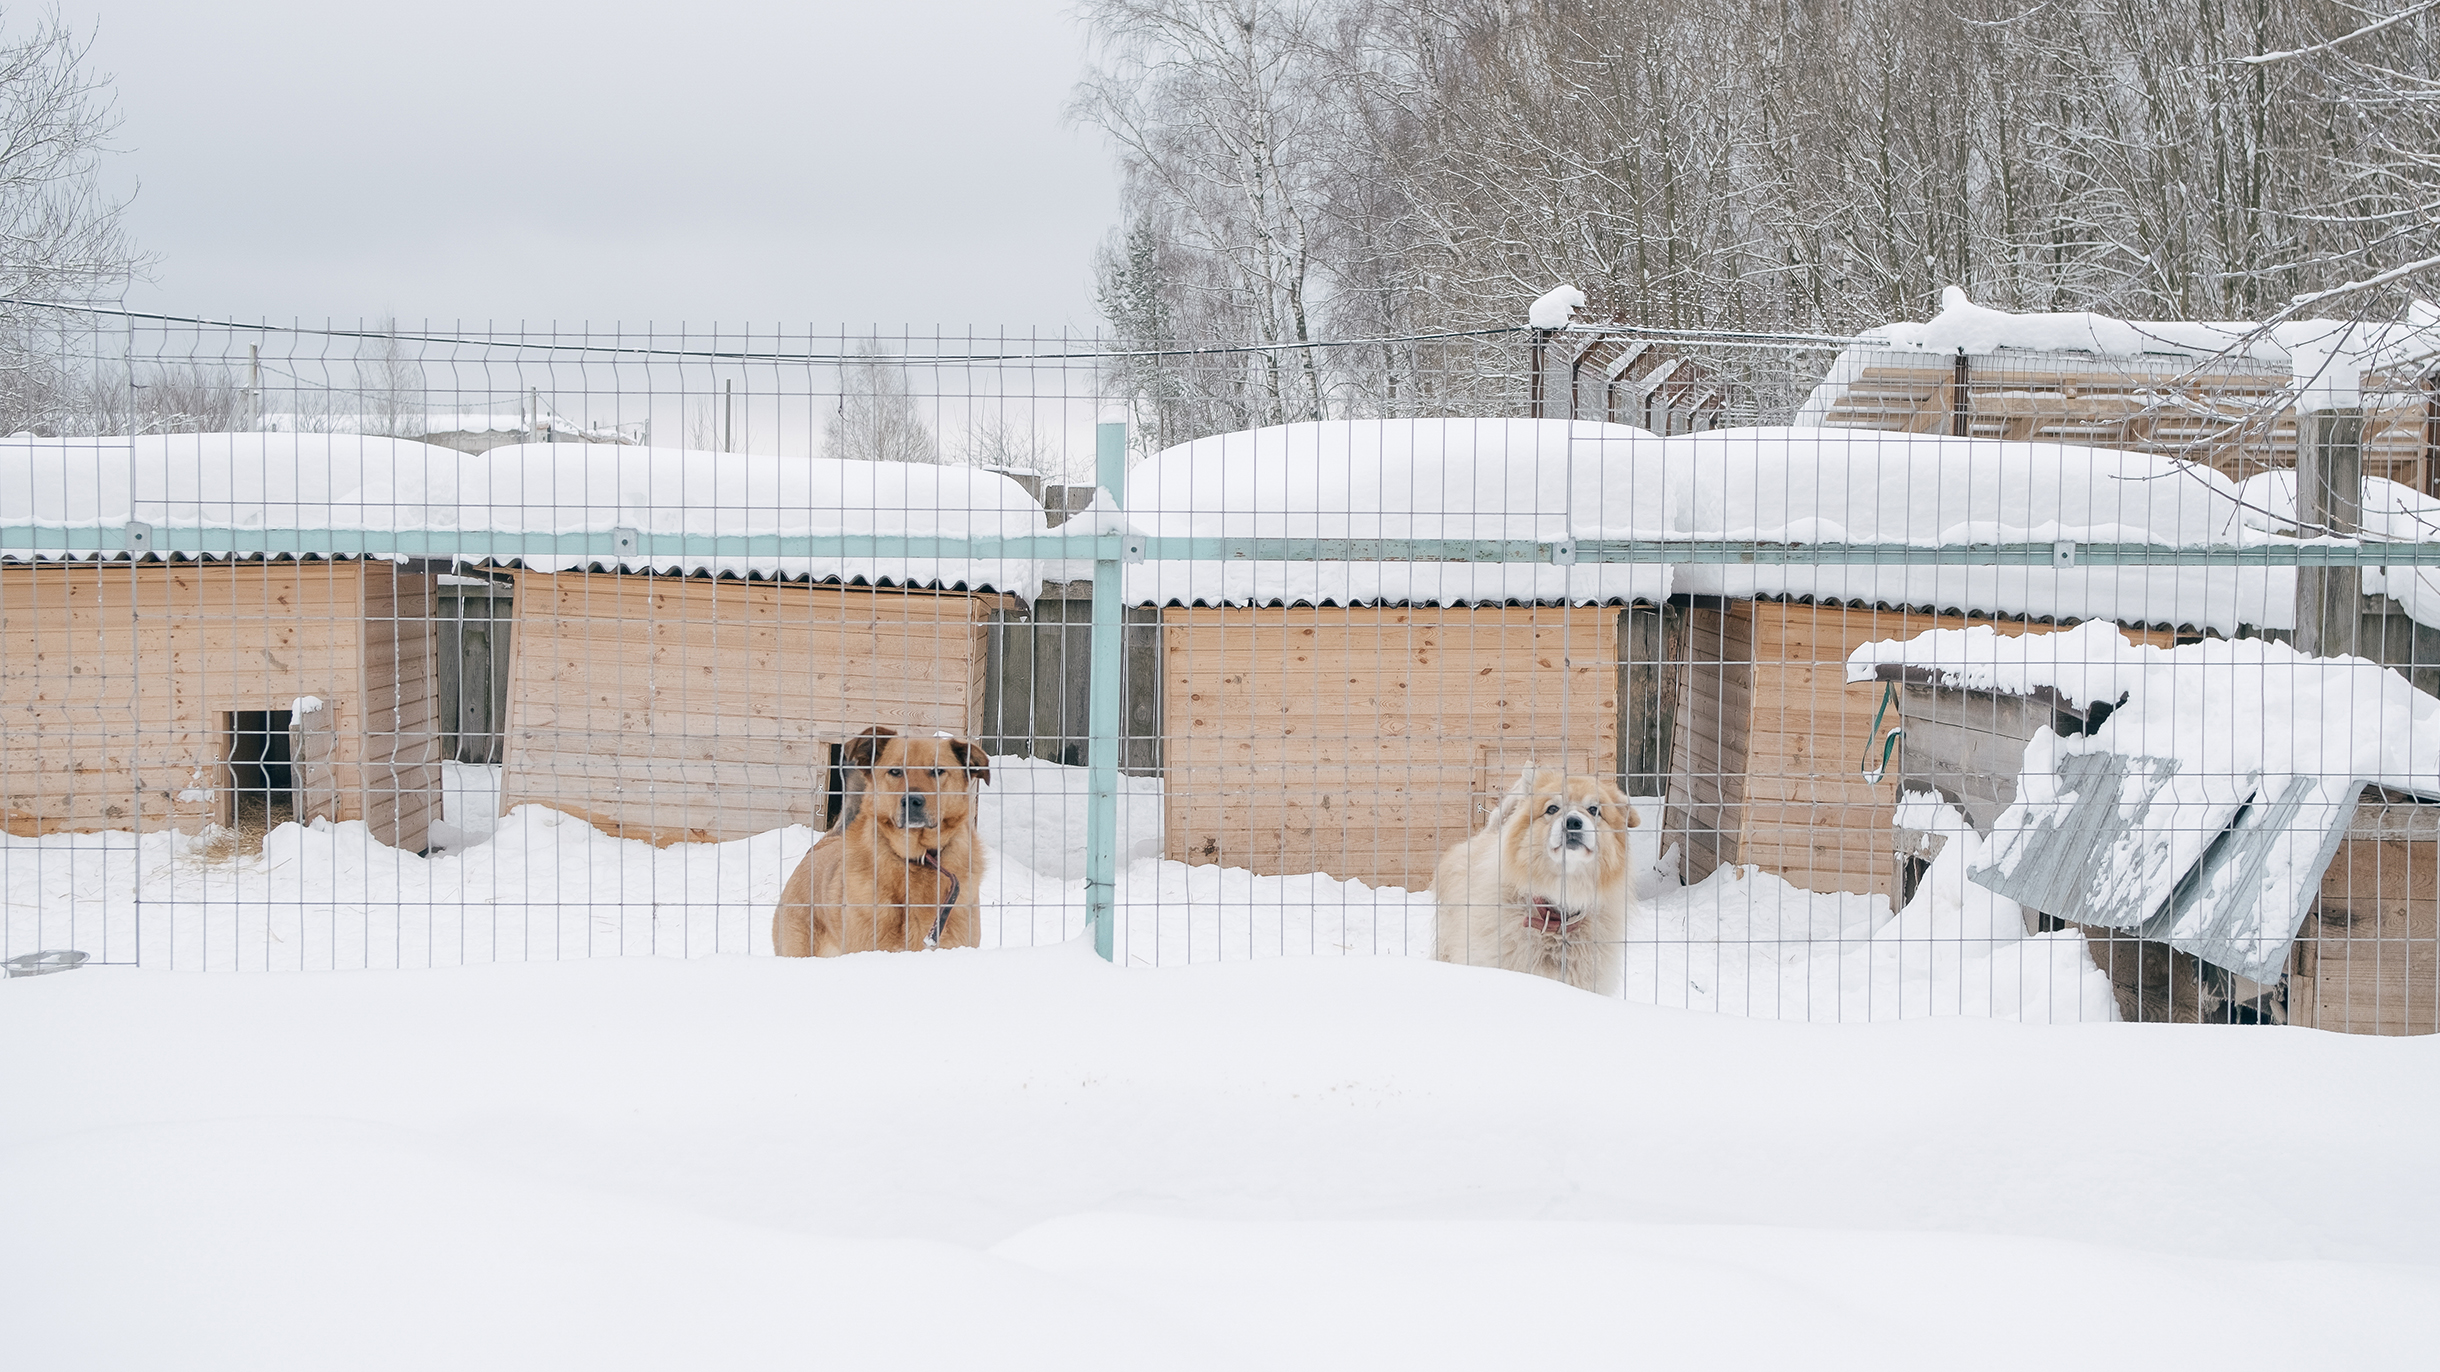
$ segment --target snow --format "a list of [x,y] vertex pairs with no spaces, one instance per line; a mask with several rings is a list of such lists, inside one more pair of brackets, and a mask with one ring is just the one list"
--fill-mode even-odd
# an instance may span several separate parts
[[2275,980],[2327,860],[2322,837],[2343,821],[2360,782],[2440,797],[2440,700],[2416,691],[2400,674],[2360,657],[2310,658],[2279,642],[2210,640],[2168,649],[2132,643],[2114,624],[2088,623],[2060,633],[2006,636],[1988,626],[1930,630],[1911,639],[1864,644],[1848,659],[1848,680],[1869,681],[1882,663],[1928,668],[1958,687],[2021,694],[2046,685],[2076,703],[2114,702],[2116,710],[2090,735],[2063,739],[2043,728],[2026,748],[2014,803],[1995,824],[1989,863],[2010,872],[2040,828],[2056,823],[2074,798],[2057,773],[2062,759],[2089,752],[2174,760],[2178,768],[2140,814],[2126,801],[2132,828],[2109,852],[2095,889],[2166,894],[2249,799],[2266,808],[2299,777],[2308,783],[2302,808],[2249,883],[2234,866],[2199,894],[2193,910],[2157,937],[2256,980]]
[[[1589,422],[1457,419],[1307,422],[1199,439],[1148,458],[1131,473],[1126,510],[1141,532],[1176,537],[1711,539],[1800,544],[1846,542],[1941,546],[2008,541],[2140,542],[2179,547],[2269,539],[2242,519],[2236,485],[2209,468],[2151,455],[2089,448],[1851,430],[1752,428],[1667,437]],[[2294,575],[2291,569],[2142,567],[1604,565],[1216,562],[1146,563],[1128,567],[1127,593],[1135,602],[1212,604],[1537,601],[1597,602],[1681,593],[1727,596],[1792,595],[2018,616],[2088,618],[2215,628],[2292,624]]]
[[321,711],[325,708],[325,702],[318,696],[304,695],[294,698],[290,703],[290,711],[293,718]]
[[[1382,538],[1558,540],[1579,524],[1666,533],[1674,490],[1661,460],[1663,453],[1643,431],[1591,422],[1517,419],[1398,420],[1305,422],[1214,436],[1173,447],[1137,465],[1129,475],[1125,511],[1141,532],[1168,537]],[[1147,562],[1127,568],[1127,593],[1136,603],[1465,602],[1519,600],[1589,602],[1666,596],[1671,586],[1667,567],[1586,564],[1570,567],[1527,563]]]
[[[1008,477],[973,468],[575,443],[509,445],[476,455],[406,440],[349,435],[247,433],[100,438],[0,440],[0,523],[47,528],[115,527],[131,520],[170,527],[495,533],[505,535],[502,557],[521,556],[528,567],[557,571],[614,559],[535,550],[514,535],[591,533],[630,527],[644,534],[1024,536],[1048,531],[1039,503]],[[927,585],[990,586],[1030,596],[1043,578],[1034,561],[705,556],[617,562],[627,568],[855,578]],[[117,537],[71,554],[117,553]]]
[[0,1039],[11,1046],[10,1109],[0,1113],[0,1281],[13,1365],[50,1368],[1015,1367],[1491,1368],[1611,1365],[1899,1370],[2414,1365],[2440,1278],[2440,1184],[2423,1168],[2332,1166],[2333,1158],[2415,1158],[2440,1126],[2440,1045],[2254,1027],[1763,1023],[1606,1001],[1534,978],[1412,959],[1282,960],[1131,973],[1062,947],[802,961],[641,959],[294,977],[176,977],[94,968],[0,985]]
[[[994,757],[991,782],[980,792],[978,830],[988,849],[1002,860],[1019,863],[1041,875],[1063,881],[1083,878],[1089,789],[1089,769],[1022,757]],[[1119,856],[1123,863],[1159,858],[1163,842],[1163,786],[1159,779],[1120,775]]]
[[[449,763],[430,857],[385,848],[358,822],[273,828],[258,857],[219,857],[211,836],[96,834],[0,839],[10,950],[100,943],[132,953],[139,896],[145,962],[217,971],[439,966],[605,956],[770,953],[769,912],[782,882],[815,839],[800,825],[725,844],[653,846],[609,837],[582,821],[534,804],[498,817],[498,767]],[[1643,797],[1629,847],[1645,906],[1621,948],[1630,999],[1743,1015],[1839,1020],[1959,1014],[2029,1019],[2109,1019],[2115,1013],[2079,938],[2026,940],[2019,910],[1948,874],[1980,853],[1970,833],[1951,843],[1904,912],[1877,896],[1812,893],[1746,867],[1680,889],[1660,851],[1660,802]],[[1116,954],[1131,966],[1309,956],[1432,957],[1435,908],[1429,894],[1315,874],[1280,876],[1161,859],[1162,786],[1154,778],[1123,778]],[[994,759],[994,780],[980,792],[978,826],[992,857],[980,891],[984,947],[1028,947],[1075,939],[1088,929],[1083,871],[1088,770],[1035,760]],[[1954,813],[1920,821],[1947,834],[1963,830]]]
[[1953,808],[1935,804],[1910,810],[1900,820],[1947,839],[1905,909],[1894,916],[1884,896],[1810,892],[1750,866],[1719,868],[1700,884],[1664,891],[1627,937],[1626,999],[1761,1018],[1854,1021],[1965,1015],[2046,1023],[2106,1022],[2118,1018],[2111,986],[2075,930],[2028,936],[2021,907],[1968,882],[1965,872],[1985,862],[1982,841]]
[[[2440,501],[2385,478],[2367,477],[2363,478],[2359,527],[2364,539],[2403,541],[2440,541]],[[2365,594],[2386,594],[2397,600],[2408,616],[2423,624],[2440,628],[2440,567],[2365,567],[2361,584]],[[2239,485],[2246,521],[2272,531],[2291,531],[2296,522],[2296,475],[2293,469],[2260,473]]]
[[1798,413],[1798,426],[1818,426],[1866,365],[1886,360],[1868,354],[1987,355],[2001,351],[2062,352],[2117,358],[2166,358],[2189,364],[2223,357],[2289,369],[2294,402],[2307,410],[2358,404],[2363,373],[2387,367],[2416,366],[2440,356],[2440,308],[2416,300],[2401,323],[2380,324],[2322,319],[2291,321],[2266,326],[2242,321],[2128,321],[2090,312],[2016,314],[1973,304],[1959,287],[1943,291],[1941,311],[1929,321],[1892,323],[1865,332],[1870,343],[1847,349]]
[[1586,294],[1573,286],[1562,284],[1533,301],[1529,308],[1528,316],[1530,327],[1537,329],[1558,329],[1566,326],[1575,312],[1586,304]]

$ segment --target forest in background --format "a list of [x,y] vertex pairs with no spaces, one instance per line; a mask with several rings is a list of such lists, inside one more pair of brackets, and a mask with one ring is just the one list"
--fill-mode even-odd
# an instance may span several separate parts
[[[1095,60],[1071,113],[1110,136],[1124,169],[1124,218],[1096,260],[1100,307],[1120,344],[1149,350],[1174,341],[1284,344],[1453,333],[1521,323],[1526,303],[1559,282],[1583,289],[1591,317],[1660,328],[1834,334],[1931,314],[1949,284],[1999,309],[2101,311],[2132,318],[2268,320],[2285,312],[2390,319],[2440,279],[2440,3],[2367,7],[2312,0],[1087,0]],[[1513,403],[1515,348],[1458,340],[1127,361],[1121,383],[1152,421],[1147,443],[1265,423]]]

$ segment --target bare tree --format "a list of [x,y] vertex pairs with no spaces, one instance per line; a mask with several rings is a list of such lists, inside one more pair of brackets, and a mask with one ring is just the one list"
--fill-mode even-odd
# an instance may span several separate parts
[[426,430],[425,378],[416,346],[401,338],[394,318],[383,320],[374,336],[358,340],[356,352],[357,383],[363,406],[362,427],[366,433],[405,438],[421,437]]
[[1064,450],[1056,435],[1046,433],[1014,414],[981,414],[968,421],[959,459],[971,467],[989,467],[996,471],[1020,472],[1054,481],[1066,480],[1076,456]]
[[[1101,284],[1105,308],[1120,308],[1113,321],[1140,346],[1147,325],[1176,325],[1199,337],[1228,336],[1273,347],[1247,353],[1201,389],[1205,404],[1244,424],[1327,417],[1331,406],[1319,360],[1308,344],[1318,335],[1316,255],[1324,250],[1321,182],[1328,169],[1335,103],[1321,84],[1334,68],[1327,51],[1329,0],[1091,0],[1083,9],[1099,43],[1097,63],[1078,92],[1071,112],[1108,133],[1119,149],[1133,218],[1118,250],[1105,256]],[[1141,311],[1150,299],[1161,305],[1157,319]]]
[[[1516,323],[1524,303],[1560,281],[1586,289],[1596,313],[1659,327],[1838,333],[1931,312],[1949,284],[2006,309],[2099,309],[2133,317],[2261,319],[2307,307],[2393,317],[2440,272],[2440,1],[2395,0],[2383,11],[2345,0],[1672,0],[1098,0],[1084,8],[1103,57],[1077,99],[1077,115],[1109,132],[1124,173],[1125,227],[1097,259],[1103,312],[1130,350],[1166,333],[1167,355],[1124,364],[1117,378],[1165,439],[1315,414],[1411,413],[1515,403],[1515,370],[1463,341],[1302,350],[1313,338],[1443,334]],[[1180,344],[1283,344],[1230,366],[1186,358]],[[1806,379],[1793,367],[1768,382],[1790,404]]]
[[95,171],[118,125],[108,77],[85,66],[89,43],[51,13],[18,36],[0,38],[0,430],[57,429],[71,422],[81,387],[72,359],[79,348],[78,328],[58,314],[23,302],[84,303],[115,298],[147,261],[133,248],[120,220],[123,204],[102,194]]
[[836,458],[888,462],[939,463],[940,448],[932,429],[926,424],[908,387],[904,363],[875,340],[858,345],[857,359],[841,366],[839,406],[826,422],[823,455]]

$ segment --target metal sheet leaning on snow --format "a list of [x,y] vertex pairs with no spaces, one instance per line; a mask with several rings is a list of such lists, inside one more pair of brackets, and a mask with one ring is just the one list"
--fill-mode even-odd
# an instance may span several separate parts
[[2275,980],[2366,783],[2418,797],[2440,797],[2440,702],[2378,663],[2356,658],[2313,658],[2279,642],[2209,639],[2172,648],[2136,645],[2110,624],[2091,622],[2057,634],[2004,637],[1988,629],[1934,630],[1904,641],[1865,645],[1848,661],[1849,680],[1870,680],[1886,666],[1939,673],[1959,687],[2023,695],[2046,687],[2071,702],[2115,705],[2092,735],[2064,739],[2044,728],[2026,746],[2015,801],[1994,826],[1989,864],[1968,874],[1974,883],[2071,922],[2130,930],[2256,980]]
[[2263,786],[2258,772],[2242,779],[2243,800],[2231,805],[2222,785],[2188,786],[2189,796],[2175,796],[2179,760],[2103,753],[2072,753],[2057,762],[2058,791],[2040,804],[2012,806],[1995,828],[1992,864],[1968,873],[1974,883],[2069,922],[2121,930],[2168,945],[2251,980],[2275,981],[2355,809],[2363,782],[2293,776]]
[[2275,981],[2283,970],[2289,947],[2318,894],[2322,876],[2351,822],[2364,782],[2352,779],[2289,776],[2281,786],[2262,786],[2205,853],[2197,867],[2173,894],[2167,907],[2142,924],[2140,937],[2165,943],[2258,983]]
[[[2044,728],[2029,745],[2017,801],[2001,814],[1992,832],[1989,865],[1969,872],[1974,883],[2065,921],[2134,930],[2165,905],[2216,834],[2250,797],[2257,777],[2248,775],[2234,788],[2205,777],[2180,777],[2180,759],[2088,751],[2056,756],[2057,736]],[[2056,757],[2052,766],[2036,767],[2036,753]]]

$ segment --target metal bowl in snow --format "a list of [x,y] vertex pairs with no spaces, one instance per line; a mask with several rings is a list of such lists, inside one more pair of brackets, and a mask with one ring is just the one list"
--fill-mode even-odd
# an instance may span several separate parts
[[0,969],[5,969],[5,976],[9,978],[37,976],[70,970],[80,966],[88,960],[88,954],[77,950],[45,950],[15,956],[0,961]]

